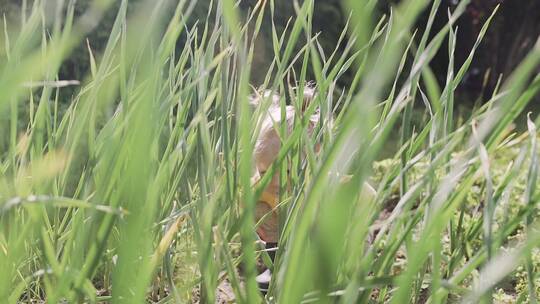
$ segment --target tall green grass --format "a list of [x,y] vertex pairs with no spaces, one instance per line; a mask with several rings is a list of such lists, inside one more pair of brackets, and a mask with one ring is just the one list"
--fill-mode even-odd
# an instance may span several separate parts
[[[84,80],[71,81],[57,78],[60,66],[111,7],[112,0],[96,0],[81,17],[74,17],[75,1],[58,1],[59,7],[52,15],[43,1],[28,2],[19,25],[4,21],[0,66],[0,303],[16,303],[42,299],[48,302],[183,303],[194,299],[209,304],[223,298],[223,281],[228,282],[237,302],[322,303],[494,302],[512,293],[512,301],[537,302],[540,234],[537,220],[538,186],[538,112],[528,116],[528,132],[519,134],[510,127],[539,92],[539,43],[473,115],[457,119],[454,93],[468,69],[496,11],[487,19],[465,63],[457,67],[454,58],[458,30],[455,23],[469,3],[462,0],[441,30],[433,32],[432,25],[441,1],[403,0],[382,18],[374,20],[375,1],[344,1],[351,16],[334,52],[325,55],[311,26],[314,0],[295,2],[296,16],[281,33],[271,21],[272,60],[262,87],[281,92],[283,109],[288,100],[300,110],[302,102],[290,86],[304,87],[309,69],[314,71],[317,97],[297,120],[291,134],[280,128],[283,144],[277,160],[255,188],[251,188],[252,150],[267,103],[254,111],[248,106],[251,72],[261,68],[252,64],[264,18],[274,19],[274,1],[260,1],[246,13],[239,10],[234,1],[210,1],[207,19],[189,22],[196,1],[143,0],[128,15],[127,0],[122,0],[105,49],[98,53],[87,43],[90,71]],[[254,229],[254,206],[264,187],[276,172],[281,172],[283,186],[280,209],[283,215],[279,250],[274,266],[259,246]],[[428,64],[447,39],[449,62],[444,88],[439,87]],[[255,282],[258,256],[275,272],[268,294],[263,299]],[[393,158],[376,162],[395,130],[401,130],[401,138]],[[81,85],[66,110],[61,110],[60,92],[79,81]],[[308,118],[319,107],[322,115],[314,136],[307,134]],[[368,179],[378,191],[373,201],[362,197],[361,188]],[[430,12],[420,38],[414,27],[418,15],[428,8]],[[349,70],[355,77],[350,87],[339,88],[337,82]],[[412,120],[414,111],[422,113],[421,121]],[[322,145],[319,154],[314,151],[316,141]],[[179,37],[187,42],[177,49]]]

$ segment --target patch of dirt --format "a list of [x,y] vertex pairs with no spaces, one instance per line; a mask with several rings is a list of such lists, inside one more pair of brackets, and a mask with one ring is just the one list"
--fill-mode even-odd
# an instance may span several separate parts
[[[215,304],[229,304],[236,303],[235,295],[232,286],[229,281],[226,279],[221,281],[221,283],[217,286],[216,291],[216,299]],[[200,290],[199,286],[198,286],[192,290],[192,303],[197,304],[201,303]]]

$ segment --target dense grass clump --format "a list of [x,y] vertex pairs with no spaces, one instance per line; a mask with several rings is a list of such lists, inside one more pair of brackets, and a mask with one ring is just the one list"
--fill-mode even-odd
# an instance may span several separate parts
[[[264,18],[274,16],[274,1],[260,1],[245,16],[240,14],[233,0],[213,1],[207,19],[187,27],[194,1],[143,0],[127,15],[127,0],[122,1],[105,50],[97,55],[89,42],[87,49],[91,70],[85,80],[57,79],[62,62],[93,28],[113,1],[96,0],[80,18],[74,18],[74,1],[65,1],[56,12],[44,9],[45,1],[35,0],[20,24],[4,24],[0,64],[0,303],[32,302],[183,303],[193,300],[208,303],[233,299],[239,303],[291,303],[312,302],[373,303],[535,301],[540,288],[537,270],[540,265],[537,207],[540,197],[538,182],[538,113],[521,113],[540,90],[540,50],[539,43],[472,115],[456,117],[453,95],[470,65],[492,18],[487,20],[470,55],[462,66],[455,66],[456,22],[470,1],[461,1],[439,33],[430,30],[441,1],[403,0],[387,15],[372,21],[375,1],[346,1],[352,15],[335,49],[345,50],[324,55],[311,28],[313,0],[296,4],[297,16],[283,33],[273,30],[274,60],[261,87],[279,93],[281,107],[291,104],[299,110],[291,132],[278,125],[282,142],[278,158],[254,188],[251,184],[254,142],[268,101],[254,111],[248,103],[255,42]],[[274,265],[256,240],[254,205],[275,172],[281,174],[280,211],[280,245]],[[448,69],[445,86],[439,87],[428,65],[446,40],[448,44]],[[263,299],[255,282],[258,258],[275,272],[268,294]],[[314,71],[317,95],[306,109],[293,87],[305,88],[308,68]],[[74,85],[80,88],[65,110],[58,99],[64,87]],[[392,133],[400,135],[392,158],[380,161]],[[378,190],[374,200],[363,200],[359,193],[367,180]],[[413,28],[418,14],[429,8],[430,15],[420,34]],[[340,88],[336,85],[346,70],[355,76],[350,87]],[[518,118],[527,118],[528,131],[514,131],[511,124]],[[309,117],[320,110],[319,120],[313,132],[307,132]],[[180,49],[175,42],[183,34],[188,42]]]

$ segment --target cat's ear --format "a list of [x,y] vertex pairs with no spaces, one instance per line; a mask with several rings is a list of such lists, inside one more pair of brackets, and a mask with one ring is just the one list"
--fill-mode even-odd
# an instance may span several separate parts
[[280,96],[270,90],[265,90],[263,91],[256,91],[248,97],[248,100],[251,107],[254,110],[260,106],[264,102],[270,102],[270,108],[272,107],[279,106],[280,102]]
[[304,88],[302,94],[303,94],[303,98],[302,111],[305,111],[314,100],[316,96],[315,83],[313,82],[308,82]]

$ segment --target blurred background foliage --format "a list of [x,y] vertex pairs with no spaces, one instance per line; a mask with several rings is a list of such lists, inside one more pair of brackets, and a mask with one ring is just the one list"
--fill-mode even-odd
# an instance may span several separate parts
[[[473,0],[464,15],[457,23],[457,44],[455,56],[457,67],[464,62],[475,42],[482,25],[497,5],[501,6],[492,23],[484,40],[480,46],[471,67],[457,91],[457,104],[470,105],[480,97],[490,95],[501,75],[504,79],[529,51],[540,34],[540,0]],[[347,21],[348,13],[343,9],[341,0],[320,0],[315,2],[313,21],[313,31],[319,34],[319,43],[326,54],[333,53],[340,35]],[[261,84],[273,57],[271,32],[272,22],[268,12],[264,21],[262,34],[257,42],[252,77],[252,84],[256,86]],[[59,74],[61,79],[83,80],[89,69],[90,63],[86,44],[82,44],[63,65]],[[90,33],[87,40],[94,53],[99,54],[106,44],[120,1],[116,2],[95,30]],[[0,0],[0,11],[7,19],[10,26],[17,25],[20,19],[21,9],[25,5],[29,11],[32,1],[16,0]],[[275,1],[274,23],[278,32],[283,32],[289,20],[295,16],[294,1]],[[440,84],[444,85],[448,60],[447,47],[443,46],[431,64],[433,70]],[[447,20],[445,11],[454,9],[460,0],[442,0],[442,4],[434,24],[432,32],[436,32],[446,24]],[[189,22],[193,25],[198,21],[213,16],[208,10],[210,0],[198,0]],[[377,5],[379,14],[389,13],[389,6],[400,0],[379,0]],[[246,13],[254,6],[257,0],[241,0],[240,7]],[[78,87],[63,90],[62,102],[69,102]],[[76,7],[77,13],[82,15],[91,0],[79,0]],[[338,84],[345,89],[351,80],[351,75],[344,75]],[[429,12],[425,11],[423,16],[417,20],[417,26],[420,30],[426,22]],[[133,10],[140,0],[129,1],[129,9]],[[177,43],[180,50],[185,42],[184,36]],[[58,1],[49,1],[52,7]],[[533,104],[539,104],[540,100],[536,100]],[[49,9],[54,12],[54,7]]]

